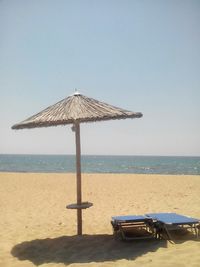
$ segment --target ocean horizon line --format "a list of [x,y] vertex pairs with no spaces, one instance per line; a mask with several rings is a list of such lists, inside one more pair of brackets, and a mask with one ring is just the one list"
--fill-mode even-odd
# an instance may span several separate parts
[[[200,157],[200,155],[170,155],[148,154],[86,154],[82,153],[81,156],[100,156],[107,157],[105,156],[112,157],[145,157],[198,157],[196,158]],[[53,153],[0,153],[0,155],[13,155],[20,156],[20,155],[24,156],[28,155],[26,156],[76,156],[76,154],[71,154]]]

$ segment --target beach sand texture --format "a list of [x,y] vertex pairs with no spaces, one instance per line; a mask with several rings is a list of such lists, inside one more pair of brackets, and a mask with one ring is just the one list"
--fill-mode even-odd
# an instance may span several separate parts
[[84,235],[80,237],[76,236],[76,211],[66,209],[66,204],[76,203],[76,179],[75,174],[37,174],[15,173],[0,173],[0,267],[59,266],[103,266],[107,267],[114,266],[161,266],[165,267],[174,266],[189,266],[200,267],[200,239],[177,239],[174,244],[164,241],[153,240],[126,242],[114,240],[110,222],[111,216],[120,215],[142,214],[156,212],[174,212],[200,218],[200,176],[145,175],[125,174],[82,174],[82,185],[83,201],[90,201],[95,205],[91,208],[83,211],[83,231]]

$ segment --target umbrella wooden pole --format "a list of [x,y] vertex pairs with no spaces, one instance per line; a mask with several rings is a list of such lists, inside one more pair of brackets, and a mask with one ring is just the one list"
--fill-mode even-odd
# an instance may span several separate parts
[[[80,125],[77,121],[75,124],[76,148],[76,163],[77,187],[77,205],[81,205],[82,200],[81,183],[81,154],[80,137]],[[77,208],[77,233],[78,235],[82,235],[82,209]]]

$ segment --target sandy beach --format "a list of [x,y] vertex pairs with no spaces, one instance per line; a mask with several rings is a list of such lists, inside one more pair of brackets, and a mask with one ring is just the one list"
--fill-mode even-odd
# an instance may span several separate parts
[[172,266],[200,266],[200,239],[184,239],[176,240],[175,244],[162,240],[123,242],[114,240],[110,222],[111,216],[120,215],[142,214],[156,212],[174,212],[194,217],[200,218],[200,176],[145,175],[123,174],[83,174],[82,178],[83,196],[83,201],[90,201],[95,205],[91,208],[83,211],[83,231],[84,235],[80,237],[76,236],[76,211],[66,209],[66,204],[76,203],[76,181],[75,174],[44,174],[10,173],[0,173],[0,238],[0,267],[63,266],[155,266],[161,266],[165,267]]

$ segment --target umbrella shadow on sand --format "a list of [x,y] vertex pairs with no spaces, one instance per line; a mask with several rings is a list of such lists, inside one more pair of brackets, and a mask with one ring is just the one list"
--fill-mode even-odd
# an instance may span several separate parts
[[167,242],[164,240],[144,240],[128,242],[124,242],[114,239],[112,235],[102,235],[97,235],[69,236],[63,236],[56,238],[39,239],[28,241],[15,245],[12,249],[11,254],[16,257],[20,260],[28,260],[37,266],[42,264],[49,263],[62,263],[68,265],[74,263],[87,263],[96,262],[115,261],[124,259],[129,260],[133,260],[149,252],[155,252],[158,248],[163,247],[163,248],[167,247]]

